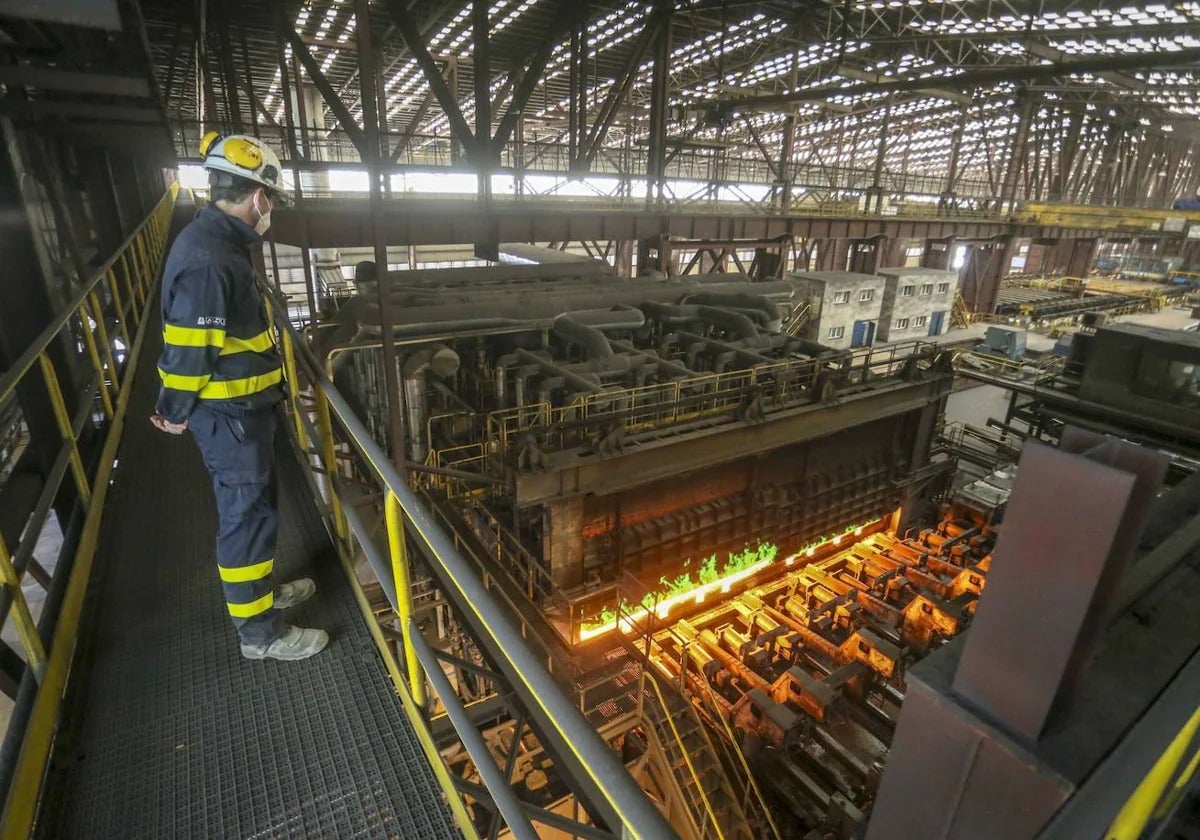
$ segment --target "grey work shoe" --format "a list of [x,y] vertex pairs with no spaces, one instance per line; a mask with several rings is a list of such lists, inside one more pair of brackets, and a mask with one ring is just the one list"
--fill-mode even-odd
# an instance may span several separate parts
[[288,583],[282,584],[276,588],[274,595],[274,609],[283,610],[297,605],[309,599],[316,591],[315,583],[310,578],[302,578]]
[[328,634],[324,630],[299,628],[294,626],[288,626],[280,637],[268,645],[241,645],[241,652],[244,657],[251,660],[274,659],[284,661],[292,661],[305,659],[318,653],[325,648],[329,640]]

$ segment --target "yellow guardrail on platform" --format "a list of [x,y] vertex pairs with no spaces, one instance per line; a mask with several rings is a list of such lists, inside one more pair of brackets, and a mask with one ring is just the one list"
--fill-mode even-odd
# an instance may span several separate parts
[[1198,708],[1160,756],[1146,776],[1120,810],[1104,836],[1106,840],[1139,840],[1151,821],[1164,819],[1175,806],[1200,767],[1200,708]]
[[[35,511],[43,511],[11,552],[0,536],[0,616],[14,618],[30,670],[37,685],[0,823],[0,838],[27,838],[32,830],[78,634],[81,614],[97,545],[101,519],[132,388],[133,374],[143,342],[148,312],[166,244],[172,212],[180,187],[174,181],[148,216],[83,286],[60,317],[48,326],[0,380],[0,405],[15,398],[16,389],[29,377],[42,378],[63,444]],[[71,565],[60,573],[69,574],[62,605],[48,639],[37,631],[20,584],[46,518],[45,514],[69,471],[85,518]],[[101,405],[106,431],[96,473],[89,478],[80,454],[79,438],[93,418],[96,400]],[[92,369],[74,417],[69,414],[62,383],[72,381],[70,355],[65,343]],[[65,352],[67,369],[59,369]]]
[[[537,838],[533,824],[556,816],[519,802],[442,669],[443,659],[425,640],[414,619],[410,582],[413,567],[408,541],[418,548],[438,587],[455,606],[520,703],[580,797],[593,808],[615,836],[634,839],[674,836],[669,823],[624,767],[617,753],[606,744],[556,683],[470,562],[461,554],[335,386],[285,316],[288,307],[276,298],[272,307],[290,387],[289,403],[296,439],[316,490],[328,505],[327,522],[344,569],[406,713],[461,830],[468,839],[478,836],[469,812],[479,801],[464,781],[454,777],[434,741],[427,712],[428,698],[435,695],[476,768],[488,796],[514,838]],[[398,630],[397,653],[387,640],[354,572],[353,563],[360,555],[367,559],[389,603]],[[386,544],[380,544],[374,524],[382,518]],[[264,294],[274,295],[263,283]]]

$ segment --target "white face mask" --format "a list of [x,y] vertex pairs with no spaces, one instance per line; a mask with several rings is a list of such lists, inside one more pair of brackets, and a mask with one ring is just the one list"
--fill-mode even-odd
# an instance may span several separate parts
[[257,197],[259,193],[255,193],[255,197],[253,206],[255,211],[259,218],[254,227],[255,232],[262,237],[269,228],[271,223],[271,211],[269,203],[268,205],[269,209],[264,213],[259,209]]

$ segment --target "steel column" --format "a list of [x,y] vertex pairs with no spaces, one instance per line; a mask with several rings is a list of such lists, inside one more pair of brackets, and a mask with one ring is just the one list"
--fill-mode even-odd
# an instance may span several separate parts
[[448,120],[452,134],[469,153],[474,150],[474,138],[453,92],[442,77],[441,72],[429,51],[425,40],[416,26],[407,8],[409,4],[399,0],[385,0],[384,4],[389,11],[398,31],[431,87]]
[[666,158],[666,124],[670,75],[670,62],[673,3],[658,0],[655,12],[663,18],[661,29],[655,36],[651,86],[649,140],[647,167],[647,206],[663,199]]
[[383,179],[388,177],[382,164],[384,159],[380,133],[380,115],[377,109],[377,78],[371,34],[369,0],[355,0],[355,29],[364,127],[363,160],[368,166],[370,218],[376,268],[376,287],[378,299],[386,402],[391,440],[391,456],[398,470],[404,475],[405,449],[403,410],[398,380],[399,375],[393,340],[393,325],[385,230],[380,220],[383,214]]

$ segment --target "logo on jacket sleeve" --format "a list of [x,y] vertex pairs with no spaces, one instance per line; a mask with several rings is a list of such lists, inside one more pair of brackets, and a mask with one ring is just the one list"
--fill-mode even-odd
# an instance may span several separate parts
[[226,327],[226,320],[224,317],[210,316],[201,316],[196,319],[197,326],[208,327]]

